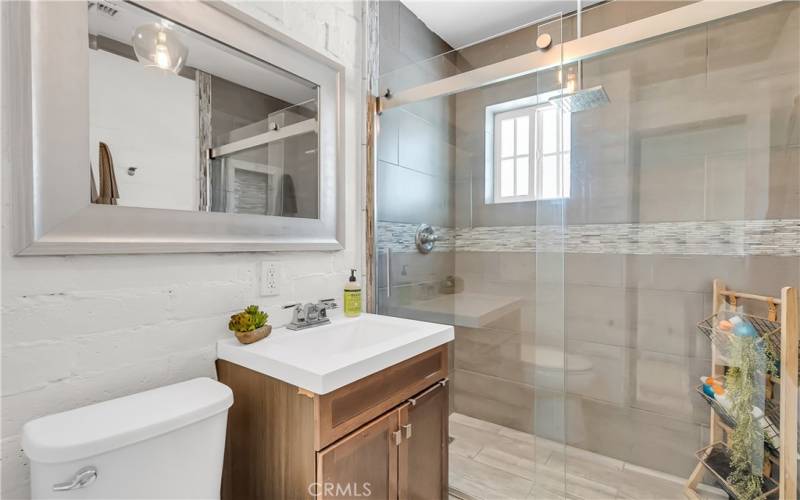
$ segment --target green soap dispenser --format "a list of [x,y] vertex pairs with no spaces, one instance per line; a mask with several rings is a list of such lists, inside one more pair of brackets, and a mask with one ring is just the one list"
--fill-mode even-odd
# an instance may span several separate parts
[[362,302],[362,293],[360,284],[358,283],[355,275],[356,270],[352,268],[351,275],[347,283],[344,288],[344,315],[350,317],[356,317],[361,314]]

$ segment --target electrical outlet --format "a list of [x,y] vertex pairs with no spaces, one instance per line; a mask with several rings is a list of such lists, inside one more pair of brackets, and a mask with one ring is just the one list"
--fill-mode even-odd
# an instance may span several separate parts
[[261,296],[275,296],[280,294],[279,286],[280,266],[278,262],[263,261],[261,265],[260,283],[261,287]]

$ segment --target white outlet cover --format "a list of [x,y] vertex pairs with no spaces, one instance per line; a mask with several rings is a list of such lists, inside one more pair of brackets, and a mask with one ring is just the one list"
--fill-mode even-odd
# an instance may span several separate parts
[[279,284],[280,276],[280,262],[265,261],[261,263],[260,282],[261,296],[276,296],[280,294]]

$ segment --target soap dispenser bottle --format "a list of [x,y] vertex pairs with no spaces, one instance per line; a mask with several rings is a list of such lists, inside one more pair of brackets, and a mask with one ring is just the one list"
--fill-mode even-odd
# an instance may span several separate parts
[[360,315],[362,306],[362,293],[360,284],[357,282],[355,274],[356,270],[352,268],[351,275],[347,283],[344,288],[344,315],[350,317],[356,317]]

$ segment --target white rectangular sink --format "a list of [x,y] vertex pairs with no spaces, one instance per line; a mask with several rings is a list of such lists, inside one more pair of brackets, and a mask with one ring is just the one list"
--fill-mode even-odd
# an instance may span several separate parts
[[331,323],[298,331],[292,331],[285,328],[274,329],[270,337],[249,345],[242,345],[234,338],[217,341],[217,357],[313,392],[317,394],[325,394],[374,373],[453,340],[455,331],[452,326],[370,314],[363,314],[356,318],[346,318],[338,310],[331,313]]

